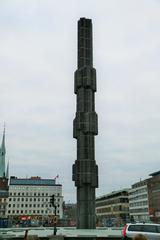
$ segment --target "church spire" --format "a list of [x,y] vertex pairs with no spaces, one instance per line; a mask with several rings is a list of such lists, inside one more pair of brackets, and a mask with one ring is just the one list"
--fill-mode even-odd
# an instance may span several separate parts
[[0,177],[5,177],[5,156],[6,152],[5,143],[5,125],[4,127],[2,141],[0,149]]
[[9,161],[8,161],[6,170],[6,174],[5,176],[8,180],[9,178]]

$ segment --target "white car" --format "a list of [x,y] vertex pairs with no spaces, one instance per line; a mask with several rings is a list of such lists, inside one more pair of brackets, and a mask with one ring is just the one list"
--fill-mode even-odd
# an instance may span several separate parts
[[131,239],[136,235],[141,233],[141,234],[145,235],[148,239],[149,240],[160,240],[160,224],[156,224],[142,223],[138,223],[132,224],[134,223],[129,223],[125,225],[124,229],[122,235],[123,233],[123,238],[124,240]]

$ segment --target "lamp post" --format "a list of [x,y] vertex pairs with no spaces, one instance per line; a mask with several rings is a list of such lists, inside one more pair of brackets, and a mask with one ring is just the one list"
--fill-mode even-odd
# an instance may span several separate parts
[[56,224],[57,226],[57,214],[56,216],[57,207],[55,203],[55,196],[54,193],[51,197],[50,202],[51,204],[54,208],[54,235],[56,235],[57,229]]

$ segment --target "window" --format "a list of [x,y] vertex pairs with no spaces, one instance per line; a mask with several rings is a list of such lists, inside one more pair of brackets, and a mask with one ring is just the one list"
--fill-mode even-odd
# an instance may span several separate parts
[[36,201],[36,198],[34,198],[34,201]]
[[128,227],[128,231],[138,231],[136,232],[141,231],[142,227],[142,225],[131,225]]
[[20,196],[20,192],[19,191],[18,196]]
[[32,204],[29,204],[29,207],[32,207]]
[[19,210],[17,210],[16,213],[19,213]]
[[25,207],[28,207],[28,204],[25,204]]
[[14,196],[16,196],[16,193],[14,193]]
[[142,230],[144,232],[151,232],[156,233],[157,231],[156,230],[156,226],[152,225],[143,225]]
[[24,204],[21,204],[21,207],[24,207]]
[[21,210],[21,213],[23,213],[23,210]]
[[20,199],[23,201],[24,201],[24,198]]

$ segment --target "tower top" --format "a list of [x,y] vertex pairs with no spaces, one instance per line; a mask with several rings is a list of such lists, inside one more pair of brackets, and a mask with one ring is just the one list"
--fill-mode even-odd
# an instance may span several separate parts
[[2,155],[5,155],[6,152],[5,147],[5,122],[4,124],[3,135],[2,139],[1,148],[0,148]]
[[92,67],[93,63],[92,46],[92,21],[91,19],[81,18],[80,19],[78,22],[78,68],[82,68],[83,67],[88,66]]

